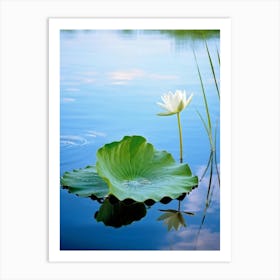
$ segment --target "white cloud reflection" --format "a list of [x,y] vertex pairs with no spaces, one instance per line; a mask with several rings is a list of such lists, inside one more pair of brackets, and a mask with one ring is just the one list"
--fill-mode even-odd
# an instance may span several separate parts
[[89,72],[75,72],[67,75],[67,77],[66,79],[63,75],[60,80],[61,81],[61,85],[68,87],[68,88],[64,89],[67,91],[79,91],[79,90],[78,86],[86,84],[95,84],[97,80],[97,72],[91,71],[87,71]]
[[169,245],[160,249],[164,250],[170,250],[168,249],[175,250],[220,250],[220,232],[211,231],[210,229],[201,229],[200,232],[198,226],[190,226],[185,228],[182,228],[178,231],[173,231],[169,232],[167,236]]
[[67,92],[78,92],[81,90],[78,88],[72,87],[70,88],[65,88],[64,91]]
[[157,80],[174,80],[179,79],[179,76],[175,75],[167,75],[152,73],[153,74],[149,74],[148,76],[150,79]]
[[143,71],[139,69],[131,69],[133,70],[123,71],[117,71],[111,72],[107,75],[109,75],[110,80],[119,81],[128,81],[136,79],[144,76],[145,75],[144,71]]
[[114,85],[126,85],[127,83],[127,81],[116,81],[111,83]]
[[153,73],[145,72],[144,70],[140,69],[130,69],[132,70],[127,70],[125,71],[119,70],[111,72],[108,73],[109,80],[113,83],[111,84],[120,85],[124,85],[128,83],[128,82],[136,79],[140,79],[161,80],[172,80],[179,79],[179,76],[170,74],[165,74]]
[[89,85],[102,83],[107,82],[114,85],[125,85],[132,81],[139,79],[143,79],[152,81],[165,80],[179,80],[180,76],[169,73],[160,73],[148,72],[138,68],[133,68],[126,70],[117,70],[109,72],[102,73],[98,73],[94,71],[88,71],[77,73],[73,73],[66,79],[65,77],[61,77],[61,85],[68,87],[64,90],[70,92],[79,91],[79,85]]
[[92,78],[85,77],[81,77],[79,81],[80,81],[81,84],[94,84],[96,81],[96,79]]
[[[183,202],[182,208],[186,211],[190,211],[194,212],[203,211],[205,207],[210,178],[209,173],[209,169],[208,172],[204,177],[199,183],[199,186],[190,193]],[[216,173],[217,172],[213,172],[211,180],[211,187],[210,191],[214,190],[213,191],[211,199],[211,203],[207,211],[207,212],[211,213],[216,211],[219,209],[220,205],[220,193],[218,177]],[[200,166],[195,173],[200,179],[206,167],[207,166]],[[218,168],[219,170],[219,165]]]
[[62,103],[68,103],[73,102],[77,99],[71,98],[62,98]]

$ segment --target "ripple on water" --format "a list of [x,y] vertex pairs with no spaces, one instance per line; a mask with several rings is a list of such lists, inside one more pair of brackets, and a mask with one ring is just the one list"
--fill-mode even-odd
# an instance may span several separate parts
[[78,146],[82,146],[87,144],[89,143],[87,139],[81,136],[71,135],[64,135],[60,137],[60,146],[63,148],[69,148]]

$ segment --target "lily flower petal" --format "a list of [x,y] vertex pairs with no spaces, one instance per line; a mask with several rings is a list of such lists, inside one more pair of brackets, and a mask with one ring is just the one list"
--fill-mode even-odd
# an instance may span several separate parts
[[177,113],[163,112],[161,113],[156,114],[159,116],[169,116]]
[[180,112],[186,108],[192,100],[193,94],[190,95],[187,100],[186,91],[176,90],[175,93],[169,92],[161,96],[161,99],[163,103],[158,102],[157,104],[166,111],[158,114],[160,116],[167,116],[175,114]]

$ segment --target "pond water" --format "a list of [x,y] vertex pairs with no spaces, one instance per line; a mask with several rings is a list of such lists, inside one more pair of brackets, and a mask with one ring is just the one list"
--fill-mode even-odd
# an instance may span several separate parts
[[[165,150],[172,154],[175,160],[179,163],[179,138],[176,115],[163,117],[156,114],[163,111],[156,103],[161,101],[160,96],[169,91],[184,90],[188,93],[193,93],[193,98],[190,104],[181,114],[183,137],[183,160],[190,166],[192,173],[201,179],[197,187],[180,201],[176,200],[158,202],[152,205],[127,205],[114,201],[99,201],[74,195],[61,187],[60,202],[60,250],[220,250],[220,190],[218,173],[220,158],[220,135],[219,131],[220,105],[204,41],[198,32],[168,31],[118,31],[102,30],[94,31],[82,30],[80,31],[61,31],[60,45],[61,57],[60,140],[60,172],[62,176],[65,172],[95,164],[97,150],[105,144],[115,141],[119,141],[126,135],[141,135],[158,150]],[[210,146],[206,131],[197,111],[206,119],[202,90],[194,58],[193,48],[196,54],[204,85],[213,127],[217,127],[216,132],[216,150],[208,169],[204,175],[210,155]],[[219,32],[210,32],[205,35],[218,82],[219,82]],[[185,226],[168,230],[168,225],[158,218],[171,209],[173,214],[184,218]],[[109,207],[113,216],[106,226],[102,221],[97,221],[105,207]],[[180,208],[181,213],[175,212]]]

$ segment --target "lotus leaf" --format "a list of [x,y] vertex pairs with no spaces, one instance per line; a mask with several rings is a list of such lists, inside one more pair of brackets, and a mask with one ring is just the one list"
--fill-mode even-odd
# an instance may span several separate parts
[[76,194],[83,197],[88,197],[92,195],[96,196],[97,198],[101,198],[107,195],[109,190],[107,185],[101,177],[97,174],[95,166],[87,166],[86,168],[74,170],[71,172],[65,172],[61,180],[61,185],[69,189],[69,192]]
[[144,137],[140,136],[126,136],[120,141],[107,144],[98,150],[96,168],[98,175],[103,178],[108,185],[109,189],[109,193],[115,195],[120,201],[129,198],[139,202],[142,202],[148,199],[152,199],[158,201],[167,196],[173,199],[178,197],[183,193],[191,191],[198,183],[198,178],[192,175],[190,168],[187,164],[177,164],[171,154],[165,151],[156,151],[152,144],[148,143]]

